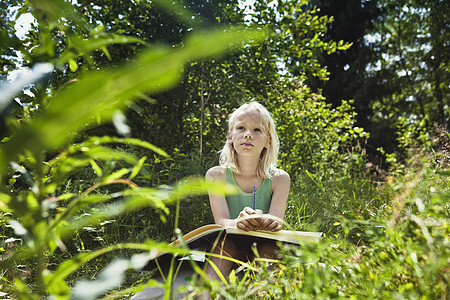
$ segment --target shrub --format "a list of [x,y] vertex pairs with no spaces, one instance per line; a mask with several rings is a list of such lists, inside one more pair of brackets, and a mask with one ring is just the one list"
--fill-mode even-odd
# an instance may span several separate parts
[[361,128],[355,126],[356,116],[351,105],[351,101],[343,101],[340,106],[333,108],[320,94],[314,93],[302,81],[281,83],[274,85],[273,100],[269,105],[277,121],[281,147],[280,160],[279,165],[291,175],[291,191],[288,203],[286,217],[288,222],[298,229],[312,228],[329,232],[334,228],[332,224],[342,217],[353,219],[364,219],[375,212],[386,200],[380,197],[374,180],[366,170],[367,157],[364,148],[364,144],[368,134]]

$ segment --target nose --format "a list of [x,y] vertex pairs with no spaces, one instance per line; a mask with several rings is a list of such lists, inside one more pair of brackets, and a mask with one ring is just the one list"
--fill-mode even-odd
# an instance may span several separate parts
[[252,136],[250,131],[248,129],[245,133],[244,138],[247,139],[252,139]]

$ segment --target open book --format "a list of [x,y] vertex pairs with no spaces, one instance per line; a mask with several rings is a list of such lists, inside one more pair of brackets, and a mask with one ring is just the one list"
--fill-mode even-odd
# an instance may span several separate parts
[[[260,242],[271,242],[275,243],[278,241],[285,243],[300,245],[305,242],[310,242],[317,241],[321,238],[322,234],[321,232],[311,232],[301,231],[281,230],[276,232],[268,231],[246,231],[233,227],[225,227],[215,224],[210,224],[198,228],[188,233],[183,236],[184,243],[191,249],[200,249],[205,252],[215,241],[219,234],[235,241],[236,241],[238,245],[241,240]],[[161,252],[153,252],[148,258],[150,262],[149,263],[145,269],[151,269],[153,264],[151,261],[156,259],[160,260],[165,253]],[[178,239],[170,244],[174,246],[180,246],[182,240]]]
[[[246,231],[239,229],[235,227],[224,227],[220,225],[212,224],[203,226],[192,231],[183,236],[183,239],[188,245],[193,242],[206,236],[208,236],[213,233],[217,233],[224,231],[225,234],[230,235],[249,236],[284,242],[292,244],[296,244],[300,245],[302,242],[309,241],[318,241],[323,234],[319,232],[293,231],[289,230],[281,230],[276,232],[268,231]],[[180,240],[175,240],[172,244],[177,246],[180,244]]]

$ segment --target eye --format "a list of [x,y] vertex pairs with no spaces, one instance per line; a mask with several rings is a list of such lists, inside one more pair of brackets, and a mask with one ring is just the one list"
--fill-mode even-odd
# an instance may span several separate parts
[[259,128],[255,128],[254,131],[260,132],[263,131]]
[[244,126],[238,126],[237,129],[239,130],[243,130],[244,128]]

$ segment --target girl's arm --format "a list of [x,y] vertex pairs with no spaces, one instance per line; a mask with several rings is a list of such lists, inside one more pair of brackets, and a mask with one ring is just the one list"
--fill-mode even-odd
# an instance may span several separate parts
[[[219,195],[209,192],[210,205],[214,218],[216,224],[226,227],[228,226],[235,227],[246,230],[254,230],[255,228],[262,220],[259,216],[256,218],[245,219],[245,217],[255,214],[261,215],[258,212],[247,207],[242,211],[237,219],[230,219],[229,209],[224,195]],[[226,181],[225,167],[216,166],[208,170],[206,174],[206,178],[207,180],[223,182],[225,185]],[[242,216],[244,220],[240,219]]]
[[290,188],[290,177],[288,173],[282,170],[278,169],[274,173],[272,179],[272,190],[273,192],[271,204],[268,215],[263,216],[263,220],[257,228],[257,230],[263,230],[278,231],[282,229],[282,222],[281,222],[284,218],[286,206]]

